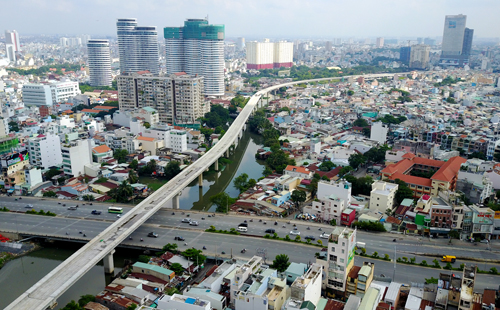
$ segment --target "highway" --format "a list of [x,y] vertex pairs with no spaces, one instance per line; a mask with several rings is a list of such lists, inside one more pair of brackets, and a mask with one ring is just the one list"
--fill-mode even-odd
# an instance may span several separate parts
[[[220,141],[216,144],[203,156],[185,169],[155,192],[113,223],[41,280],[11,303],[6,309],[45,309],[55,304],[59,296],[97,263],[112,252],[115,248],[161,208],[167,205],[170,200],[179,194],[180,190],[187,186],[207,169],[226,152],[229,147],[237,140],[250,115],[254,112],[261,97],[269,92],[285,86],[290,86],[301,83],[315,82],[325,80],[337,80],[341,78],[324,78],[302,81],[298,81],[276,85],[262,90],[253,95]],[[389,77],[395,74],[372,74],[363,76],[367,78]]]
[[[277,254],[288,254],[291,260],[295,262],[309,263],[315,261],[314,254],[321,251],[319,247],[251,237],[209,233],[204,232],[200,227],[207,227],[211,224],[224,223],[238,223],[242,220],[235,216],[219,216],[208,218],[206,214],[190,214],[190,217],[199,220],[201,225],[193,227],[186,223],[181,223],[182,215],[179,211],[170,221],[161,224],[145,223],[131,235],[132,240],[128,239],[122,242],[122,246],[161,249],[166,243],[176,243],[181,251],[193,247],[200,249],[205,246],[204,255],[230,258],[231,253],[238,258],[246,259],[258,254],[256,249],[265,249],[267,253],[267,263],[271,263]],[[6,213],[0,217],[0,231],[28,232],[34,235],[48,235],[65,239],[77,239],[81,241],[89,240],[110,225],[111,221],[82,220]],[[436,277],[439,270],[417,266],[397,264],[396,281],[409,284],[413,282],[423,282],[425,278]],[[394,249],[391,234],[374,234],[358,232],[358,241],[367,242],[369,255],[376,250],[381,255],[388,254],[393,258]],[[374,261],[376,266],[375,273],[393,277],[394,263],[356,256],[355,262],[358,266],[364,261]],[[500,276],[492,276],[479,274],[476,283],[476,290],[495,287],[500,280]],[[417,255],[409,255],[399,250],[396,257],[416,257],[416,261],[421,262],[424,258],[431,265],[434,258]],[[399,242],[398,247],[407,250],[414,247],[412,240],[409,236],[404,244]],[[150,220],[160,220],[164,217],[170,217],[171,212],[161,211]],[[483,270],[487,270],[497,264],[478,262],[478,267]],[[440,245],[424,245],[425,251],[439,250]],[[152,231],[159,234],[158,238],[147,238],[147,234]],[[297,225],[299,231],[308,230],[299,221]],[[457,267],[462,263],[471,263],[470,261],[458,260],[453,266]],[[174,236],[183,236],[187,241],[175,241]],[[261,234],[265,229],[255,226],[253,230]],[[241,254],[241,248],[247,248],[247,253]],[[457,251],[470,254],[470,251],[453,249]],[[486,251],[477,249],[476,255]],[[489,252],[495,255],[500,255],[497,251]],[[88,236],[84,238],[80,231],[84,232]],[[250,230],[254,226],[254,222],[249,225]],[[329,230],[327,226],[323,226],[325,231]],[[441,270],[444,274],[450,271]],[[142,243],[139,238],[145,239]],[[205,220],[200,219],[205,216]],[[69,235],[64,234],[69,231]],[[222,255],[223,250],[226,254]]]

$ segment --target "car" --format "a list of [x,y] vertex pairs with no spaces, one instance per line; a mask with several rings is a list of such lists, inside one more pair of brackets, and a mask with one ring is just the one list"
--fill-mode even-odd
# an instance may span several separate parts
[[174,240],[182,241],[186,241],[184,240],[186,239],[180,236],[176,236],[175,235]]
[[267,229],[266,228],[265,233],[270,233],[274,234],[275,233],[275,229]]
[[246,227],[241,227],[241,226],[237,228],[237,231],[242,232],[247,232],[248,230],[248,228]]
[[157,238],[158,236],[158,234],[153,232],[149,232],[151,233],[147,233],[149,234],[146,236],[151,237]]
[[101,213],[101,211],[94,210],[90,212],[92,213],[90,214],[96,215],[100,215]]
[[300,235],[300,232],[298,231],[292,230],[291,232],[290,230],[290,235],[296,235],[296,236]]
[[485,239],[484,239],[479,242],[481,243],[489,243],[489,240]]
[[189,225],[194,226],[199,226],[199,225],[198,221],[191,221],[189,224]]
[[310,236],[305,236],[305,239],[314,241],[315,240],[317,239],[313,236],[309,235]]
[[322,233],[319,237],[323,239],[328,239],[330,235],[328,233],[324,232],[325,233]]
[[190,223],[191,221],[192,220],[188,218],[184,218],[182,221],[182,223]]
[[248,224],[246,223],[241,223],[237,226],[240,227],[248,227]]
[[28,204],[24,207],[27,208],[33,208],[33,205],[32,204]]
[[121,214],[117,214],[117,217],[120,218],[121,216]]

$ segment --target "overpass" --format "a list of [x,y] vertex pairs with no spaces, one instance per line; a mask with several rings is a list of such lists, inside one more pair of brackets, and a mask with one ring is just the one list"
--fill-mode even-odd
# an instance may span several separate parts
[[[173,199],[172,204],[174,208],[178,208],[180,192],[198,177],[201,186],[203,174],[213,163],[218,171],[218,159],[225,154],[229,155],[229,148],[238,142],[247,120],[264,103],[259,99],[266,94],[282,87],[303,83],[336,80],[344,78],[355,79],[361,75],[345,77],[324,78],[290,82],[273,86],[259,91],[253,95],[220,141],[214,146],[202,157],[182,171],[175,177],[99,234],[11,303],[6,310],[41,309],[53,308],[57,303],[57,299],[63,293],[102,259],[104,259],[105,270],[111,272],[113,268],[113,257],[114,249],[134,231],[160,209],[166,205],[169,200]],[[395,74],[372,74],[363,76],[367,79],[392,76]]]

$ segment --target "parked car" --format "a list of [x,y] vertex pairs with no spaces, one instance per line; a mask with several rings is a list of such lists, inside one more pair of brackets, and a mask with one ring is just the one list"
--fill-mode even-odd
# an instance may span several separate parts
[[180,236],[176,236],[175,235],[174,240],[182,241],[186,241],[184,240],[186,239]]
[[310,236],[305,236],[305,239],[312,240],[313,241],[317,239],[313,236],[309,235]]
[[324,232],[325,233],[322,233],[319,237],[323,239],[328,239],[330,235],[328,233]]
[[184,218],[182,221],[182,223],[190,223],[191,221],[191,219],[189,218]]
[[146,236],[151,237],[157,238],[158,236],[158,234],[153,232],[149,232],[151,233],[147,233],[149,234]]
[[267,229],[266,228],[265,233],[269,233],[274,234],[275,233],[275,229]]
[[298,231],[292,230],[291,232],[290,230],[290,235],[295,235],[296,236],[300,235],[300,232]]
[[194,226],[199,226],[199,225],[198,221],[191,221],[189,224],[189,225]]

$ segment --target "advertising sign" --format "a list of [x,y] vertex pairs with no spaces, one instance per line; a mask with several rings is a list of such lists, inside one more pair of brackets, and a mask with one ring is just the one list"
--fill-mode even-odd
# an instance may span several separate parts
[[500,211],[495,211],[494,218],[496,219],[500,219]]
[[24,151],[10,155],[7,156],[3,158],[2,162],[6,164],[7,167],[9,167],[13,165],[21,162],[27,160],[29,160],[29,156],[28,151]]

